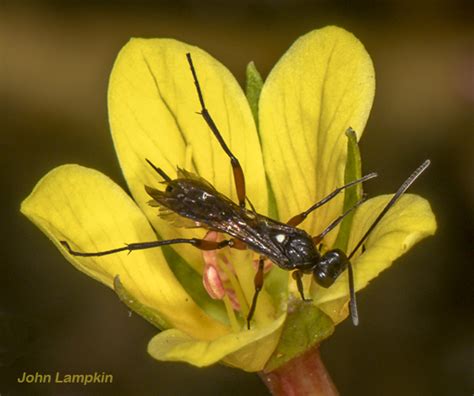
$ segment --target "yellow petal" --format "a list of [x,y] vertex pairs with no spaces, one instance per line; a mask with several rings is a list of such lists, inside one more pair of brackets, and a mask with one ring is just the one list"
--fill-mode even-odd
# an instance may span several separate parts
[[[252,265],[252,258],[256,255],[248,249],[246,250],[233,250],[229,257],[232,263],[236,275],[241,285],[243,293],[249,307],[250,306],[255,292],[254,279],[256,271],[254,265]],[[281,315],[282,310],[286,309],[286,305],[276,305],[275,300],[279,297],[267,292],[266,282],[264,286],[259,294],[257,304],[253,318],[253,322],[252,326],[265,326],[275,320]],[[284,286],[283,279],[278,279],[279,286]],[[248,312],[241,311],[245,314]]]
[[[240,161],[246,176],[248,196],[259,211],[265,213],[267,209],[267,198],[263,162],[259,142],[251,112],[243,91],[229,71],[211,56],[199,48],[170,39],[132,39],[121,51],[116,61],[111,75],[109,89],[109,112],[113,138],[123,172],[135,200],[164,239],[182,236],[198,236],[204,234],[199,230],[183,230],[171,226],[157,217],[157,210],[146,205],[149,198],[143,189],[144,184],[155,185],[162,179],[145,163],[145,157],[160,167],[172,178],[176,176],[176,166],[183,167],[190,171],[198,173],[210,182],[221,192],[235,200],[236,195],[230,162],[206,123],[197,112],[201,110],[189,65],[185,53],[190,52],[201,84],[206,105],[227,144]],[[201,263],[200,253],[191,247],[178,249],[191,264]]]
[[[260,128],[265,166],[276,197],[280,219],[284,221],[304,210],[342,184],[346,160],[347,140],[344,132],[351,126],[360,137],[365,126],[373,100],[375,88],[375,80],[372,62],[363,45],[350,33],[340,28],[332,26],[313,31],[299,38],[283,56],[272,70],[265,83],[260,98]],[[341,196],[319,209],[316,214],[307,219],[301,226],[314,235],[318,233],[340,214],[343,200]],[[328,234],[329,246],[337,234],[336,230]]]
[[[353,259],[355,286],[357,291],[363,288],[382,271],[390,266],[392,262],[406,252],[416,243],[429,235],[433,235],[436,230],[436,221],[428,201],[416,195],[406,194],[390,209],[380,223],[373,231],[365,244],[366,250],[363,254]],[[349,242],[348,253],[361,238],[393,195],[384,195],[368,200],[358,209],[354,217],[353,226]],[[345,273],[328,289],[318,288],[313,297],[316,303],[331,301],[348,295],[348,288],[347,273]]]
[[166,361],[184,361],[199,367],[208,366],[223,359],[228,364],[246,371],[258,371],[262,369],[274,350],[278,341],[282,325],[287,315],[283,315],[266,326],[252,329],[226,335],[211,341],[196,340],[180,331],[175,329],[166,330],[158,334],[149,342],[148,351],[155,359]]
[[60,239],[69,242],[73,249],[81,251],[96,251],[122,247],[126,243],[149,241],[155,240],[156,236],[144,215],[131,199],[123,190],[107,177],[96,171],[75,165],[65,165],[51,171],[39,182],[31,194],[22,204],[21,211],[45,233],[76,268],[113,289],[113,278],[118,274],[124,287],[143,304],[157,310],[167,322],[196,336],[212,338],[225,333],[228,329],[209,318],[192,300],[177,281],[167,265],[159,248],[144,251],[124,252],[101,257],[72,257],[59,243]]

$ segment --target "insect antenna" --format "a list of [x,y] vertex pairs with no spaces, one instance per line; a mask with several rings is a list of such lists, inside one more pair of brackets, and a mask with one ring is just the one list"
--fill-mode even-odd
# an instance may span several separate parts
[[365,241],[369,235],[375,227],[381,220],[387,212],[395,203],[406,191],[423,172],[428,168],[431,162],[430,160],[426,160],[410,175],[400,187],[383,209],[361,239],[353,250],[348,257],[350,260],[356,252]]
[[156,166],[149,160],[145,158],[145,159],[150,166],[166,181],[168,182],[171,181],[171,178],[160,168]]
[[364,196],[345,212],[342,214],[331,223],[318,235],[314,237],[313,238],[313,242],[314,240],[315,244],[319,244],[328,233],[344,220],[344,218],[350,214],[353,211],[358,208],[361,204],[367,200],[367,197],[364,193]]
[[335,190],[321,200],[312,205],[312,206],[303,212],[296,215],[291,218],[287,223],[287,224],[295,227],[304,221],[309,214],[332,199],[342,191],[356,184],[361,183],[378,176],[376,172],[373,172],[367,175],[366,175],[359,179],[353,181],[335,189]]
[[354,281],[354,277],[352,265],[350,261],[359,248],[361,247],[373,230],[389,210],[414,182],[430,165],[431,161],[428,159],[423,162],[404,182],[386,205],[354,248],[348,257],[348,275],[350,295],[350,311],[353,324],[357,326],[359,322],[358,315]]

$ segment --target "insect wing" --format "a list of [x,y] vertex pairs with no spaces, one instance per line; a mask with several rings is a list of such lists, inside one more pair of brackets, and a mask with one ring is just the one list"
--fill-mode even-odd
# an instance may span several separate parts
[[176,227],[185,228],[199,228],[203,226],[200,222],[194,221],[191,219],[186,218],[167,208],[160,206],[159,209],[159,217],[164,220],[168,222]]

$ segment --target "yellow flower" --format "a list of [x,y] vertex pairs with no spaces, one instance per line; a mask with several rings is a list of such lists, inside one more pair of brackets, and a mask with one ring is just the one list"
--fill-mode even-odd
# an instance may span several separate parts
[[[191,246],[179,246],[121,253],[99,257],[76,257],[69,254],[58,241],[66,240],[77,250],[87,252],[111,249],[126,243],[184,237],[204,237],[205,230],[180,228],[160,218],[156,208],[149,205],[144,185],[159,186],[159,177],[145,162],[146,157],[174,178],[178,167],[201,175],[222,193],[236,200],[232,170],[228,159],[202,118],[196,113],[200,108],[185,54],[191,52],[205,98],[206,104],[229,147],[239,159],[246,177],[247,194],[258,213],[276,216],[284,222],[304,210],[344,183],[348,146],[345,131],[350,127],[362,134],[372,105],[375,83],[372,62],[361,43],[351,34],[337,27],[327,27],[309,33],[297,40],[272,70],[260,92],[259,77],[250,66],[248,99],[227,69],[201,49],[170,39],[132,39],[120,52],[111,74],[108,99],[110,123],[116,151],[133,200],[111,180],[97,171],[76,165],[65,165],[53,170],[42,179],[22,205],[21,211],[43,231],[76,268],[115,290],[124,302],[163,330],[149,342],[149,353],[159,360],[181,360],[201,367],[220,361],[247,371],[258,371],[266,367],[275,367],[331,334],[334,325],[347,315],[348,287],[345,273],[328,289],[320,289],[306,279],[314,304],[298,304],[296,289],[289,273],[274,266],[267,275],[250,330],[246,329],[244,312],[235,312],[228,300],[216,301],[210,298],[201,283],[203,264],[202,252]],[[365,243],[366,252],[353,259],[356,289],[360,289],[420,239],[435,232],[436,224],[428,202],[415,195],[405,195],[388,213]],[[228,277],[240,304],[248,309],[254,290],[253,253],[233,250],[225,253],[233,265]],[[346,250],[351,250],[391,196],[382,196],[365,202],[354,215]],[[344,199],[342,194],[309,216],[300,227],[316,236],[342,212]],[[335,245],[338,232],[335,228],[324,240],[325,249]],[[304,328],[308,335],[294,334]]]

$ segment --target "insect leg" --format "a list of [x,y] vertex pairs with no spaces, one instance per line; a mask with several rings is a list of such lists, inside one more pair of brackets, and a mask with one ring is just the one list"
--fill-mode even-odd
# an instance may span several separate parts
[[192,61],[191,54],[187,52],[186,56],[191,69],[201,107],[201,115],[215,136],[224,151],[230,159],[233,170],[235,185],[240,206],[245,207],[246,192],[245,185],[245,177],[241,166],[238,160],[231,151],[225,142],[217,127],[205,105],[204,99],[194,66]]
[[368,180],[377,177],[377,173],[373,172],[361,178],[353,181],[336,189],[327,196],[313,205],[305,211],[291,218],[287,223],[288,225],[292,226],[296,226],[303,222],[310,213],[319,207],[323,205],[329,201],[345,189],[350,187],[354,185]]
[[127,244],[125,246],[108,250],[95,252],[81,252],[73,250],[66,241],[60,241],[61,245],[66,248],[71,255],[82,257],[92,257],[109,255],[124,251],[128,251],[129,253],[135,250],[143,250],[168,245],[184,243],[192,245],[201,250],[215,250],[223,248],[227,246],[233,246],[233,241],[229,240],[225,240],[218,242],[195,238],[188,239],[184,238],[177,238],[175,239],[165,240],[159,241],[143,242]]
[[303,301],[312,301],[312,299],[309,299],[305,298],[304,294],[304,290],[302,281],[302,277],[304,273],[301,271],[297,270],[292,273],[293,280],[294,278],[296,281],[298,290]]
[[365,195],[364,197],[354,204],[354,205],[341,215],[339,216],[324,229],[320,234],[313,237],[313,240],[315,244],[319,244],[327,233],[328,233],[333,229],[348,215],[354,210],[362,204],[366,199]]
[[264,263],[265,257],[260,255],[257,272],[254,278],[255,291],[253,297],[252,301],[247,317],[247,328],[250,329],[250,322],[254,314],[256,307],[258,296],[263,286],[264,279],[263,274],[264,276]]
[[150,160],[146,159],[145,159],[150,166],[166,181],[168,182],[171,181],[171,178],[160,168],[154,165]]

